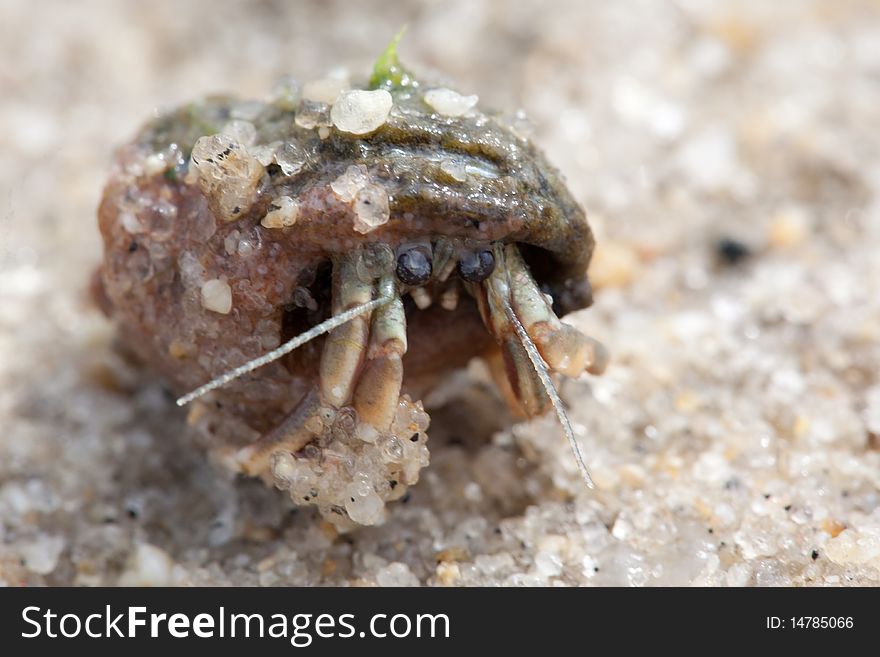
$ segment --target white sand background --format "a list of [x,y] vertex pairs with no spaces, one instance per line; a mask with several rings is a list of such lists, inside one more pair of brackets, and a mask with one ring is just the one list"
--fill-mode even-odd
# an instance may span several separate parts
[[[517,585],[871,585],[880,582],[880,8],[876,2],[557,1],[311,2],[84,2],[5,0],[0,6],[0,580],[5,584]],[[150,112],[218,90],[263,98],[283,73],[308,81],[340,65],[361,76],[402,23],[410,24],[400,55],[412,69],[439,72],[489,106],[526,110],[539,142],[589,212],[600,245],[595,264],[596,305],[568,319],[609,345],[615,360],[604,377],[565,382],[561,389],[599,488],[585,491],[561,432],[552,417],[510,427],[496,421],[497,401],[484,391],[468,400],[452,396],[430,430],[432,462],[406,502],[395,505],[387,524],[338,537],[310,510],[295,511],[284,495],[257,482],[231,478],[209,462],[160,385],[123,362],[112,349],[113,327],[91,306],[85,289],[101,250],[94,214],[114,146],[128,139]],[[734,265],[724,263],[716,247],[723,238],[742,244],[749,253]]]

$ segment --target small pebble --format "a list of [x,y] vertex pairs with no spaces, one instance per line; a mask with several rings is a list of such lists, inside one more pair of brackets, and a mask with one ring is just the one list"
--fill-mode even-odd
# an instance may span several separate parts
[[300,205],[298,201],[288,196],[282,196],[273,200],[272,205],[273,209],[261,220],[261,225],[267,228],[284,228],[292,226],[296,223],[300,213]]
[[388,587],[413,587],[420,586],[419,580],[409,569],[406,564],[395,562],[378,571],[376,577],[376,581],[379,586]]
[[787,248],[797,246],[803,243],[809,235],[809,224],[805,213],[796,209],[786,209],[772,217],[768,233],[768,241],[771,246],[777,248]]
[[154,545],[146,543],[139,543],[135,548],[130,558],[126,569],[122,574],[119,581],[120,586],[154,587],[171,585],[174,562],[167,552]]
[[341,94],[349,88],[347,80],[331,77],[308,82],[303,86],[302,93],[303,98],[313,101],[333,104]]
[[751,255],[751,251],[747,245],[737,240],[730,238],[721,238],[715,247],[719,257],[724,264],[731,265],[735,265],[739,264]]
[[363,135],[371,133],[380,127],[386,122],[393,104],[392,97],[388,91],[380,89],[371,91],[365,90],[353,90],[345,92],[339,97],[331,108],[330,117],[334,126],[341,131],[357,135]]
[[390,213],[388,195],[384,188],[379,185],[370,184],[359,190],[354,200],[354,205],[356,216],[354,228],[358,233],[367,233],[384,224],[389,220]]
[[640,265],[637,253],[631,246],[622,242],[616,242],[609,240],[603,240],[598,243],[590,267],[589,276],[594,289],[626,287],[634,281],[640,269]]
[[430,90],[425,93],[425,101],[429,105],[438,113],[446,116],[455,117],[461,116],[477,105],[478,100],[478,96],[474,95],[465,96],[447,88],[439,88]]
[[205,282],[201,288],[201,299],[202,305],[205,309],[222,314],[228,314],[232,308],[232,291],[228,283],[219,279],[212,279]]
[[341,200],[345,202],[351,202],[359,191],[369,182],[369,174],[365,165],[350,165],[343,174],[331,182],[330,186],[336,196]]

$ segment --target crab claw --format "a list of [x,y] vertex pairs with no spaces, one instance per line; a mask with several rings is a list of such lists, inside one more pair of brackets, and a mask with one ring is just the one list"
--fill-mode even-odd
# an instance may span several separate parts
[[529,328],[529,333],[535,342],[542,356],[553,371],[575,378],[585,371],[591,374],[598,375],[603,373],[607,366],[609,358],[606,348],[596,340],[585,335],[572,326],[562,323],[555,329],[547,323],[539,323]]
[[553,311],[550,300],[540,291],[516,245],[496,246],[496,260],[498,264],[490,277],[482,285],[470,287],[478,301],[485,324],[500,346],[504,367],[496,361],[492,370],[497,377],[503,371],[508,381],[501,388],[513,393],[514,400],[508,399],[514,409],[530,416],[541,414],[548,408],[548,398],[540,383],[524,346],[518,338],[506,310],[509,306],[551,371],[570,377],[577,377],[586,371],[592,374],[602,374],[609,360],[607,351],[601,343],[585,335],[574,327],[560,321]]

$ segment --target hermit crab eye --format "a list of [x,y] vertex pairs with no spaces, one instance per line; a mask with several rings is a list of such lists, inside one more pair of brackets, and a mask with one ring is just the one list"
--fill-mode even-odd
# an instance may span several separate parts
[[475,283],[485,280],[493,272],[495,264],[495,258],[491,251],[487,249],[477,251],[465,252],[460,257],[457,265],[459,274],[463,280]]
[[422,285],[430,279],[432,274],[432,263],[429,255],[424,250],[417,248],[411,248],[400,253],[397,260],[396,273],[398,279],[403,283],[407,285],[418,286]]

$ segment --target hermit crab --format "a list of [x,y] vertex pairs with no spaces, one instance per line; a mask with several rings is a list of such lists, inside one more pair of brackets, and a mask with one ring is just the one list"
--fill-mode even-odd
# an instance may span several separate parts
[[386,501],[401,497],[428,463],[427,416],[417,398],[475,356],[483,357],[512,410],[528,418],[555,407],[584,475],[589,479],[550,374],[600,373],[607,358],[602,346],[557,318],[592,303],[586,274],[594,241],[583,212],[545,158],[505,116],[478,109],[477,98],[419,80],[399,65],[394,42],[378,61],[368,82],[356,88],[338,76],[302,85],[286,80],[268,102],[215,97],[160,114],[119,152],[97,214],[106,252],[95,280],[95,294],[105,312],[118,323],[120,344],[157,371],[191,408],[188,420],[227,466],[285,489],[296,503],[315,505],[336,524],[377,524],[384,518]]

